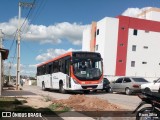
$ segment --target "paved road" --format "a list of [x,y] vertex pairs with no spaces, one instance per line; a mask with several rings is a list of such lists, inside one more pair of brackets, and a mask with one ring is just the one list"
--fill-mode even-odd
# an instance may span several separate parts
[[[92,96],[97,97],[102,99],[107,100],[112,103],[116,104],[124,108],[124,109],[128,109],[131,110],[135,109],[141,100],[135,95],[128,96],[128,95],[121,94],[107,93],[99,91],[100,92],[94,93],[86,94],[87,96],[92,97]],[[41,95],[48,96],[55,99],[66,99],[70,97],[71,95],[78,94],[83,94],[80,92],[71,92],[68,94],[62,94],[57,91],[52,90],[48,91],[42,91],[40,87],[34,86],[25,86],[24,85],[23,90],[29,91],[33,93]]]
[[[112,103],[119,105],[125,109],[128,109],[132,111],[135,107],[139,104],[140,100],[136,95],[129,96],[121,94],[111,94],[99,91],[100,92],[94,93],[86,94],[86,96],[93,97],[93,96],[96,97],[106,100],[107,100]],[[36,94],[44,96],[48,96],[54,99],[66,99],[70,97],[71,95],[78,94],[83,94],[80,92],[71,92],[68,94],[62,94],[57,91],[52,90],[48,91],[42,91],[40,87],[34,86],[24,86],[23,89],[23,91],[9,91],[3,92],[4,96],[29,96],[27,97],[31,96],[35,96]],[[120,117],[122,118],[114,117],[100,117],[96,118],[93,119],[99,120],[135,120],[135,118],[133,117]],[[81,117],[63,117],[63,115],[60,117],[54,117],[55,120],[59,120],[63,119],[68,120],[73,120],[78,119],[76,120],[81,120]],[[54,118],[42,117],[44,118],[39,118],[41,120],[51,120]],[[94,120],[92,119],[94,118],[88,117],[83,117],[83,120]],[[6,120],[13,120],[11,119],[3,119]],[[37,118],[33,120],[37,120],[39,119]],[[31,117],[30,120],[32,120]],[[19,119],[14,119],[17,120]],[[77,114],[79,114],[78,112]],[[64,116],[66,116],[65,114]]]

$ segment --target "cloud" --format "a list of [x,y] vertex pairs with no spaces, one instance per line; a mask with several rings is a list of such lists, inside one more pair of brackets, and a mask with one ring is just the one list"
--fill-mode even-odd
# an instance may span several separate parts
[[127,16],[134,17],[138,17],[136,16],[146,10],[150,9],[152,7],[145,7],[143,8],[129,8],[125,10],[122,14],[122,15]]
[[28,65],[29,68],[36,68],[38,64],[33,64],[35,65]]
[[[20,73],[21,75],[34,76],[36,75],[36,69],[38,64],[30,65],[26,65],[20,64]],[[10,63],[7,61],[5,61],[4,64],[4,74],[7,75],[9,74],[9,69]],[[11,69],[10,74],[15,76],[16,74],[17,68],[17,64],[11,64]]]
[[43,62],[47,60],[55,58],[55,57],[65,53],[69,51],[78,51],[80,50],[75,50],[71,48],[67,50],[61,49],[46,49],[48,50],[44,53],[37,56],[36,59],[38,61]]
[[[42,44],[48,43],[57,44],[61,43],[63,40],[67,40],[70,42],[75,45],[81,45],[82,39],[82,33],[84,29],[88,27],[88,25],[84,25],[76,23],[72,23],[66,22],[58,23],[51,25],[47,26],[43,25],[32,25],[34,24],[29,25],[29,21],[27,19],[26,21],[21,30],[22,30],[22,38],[23,40],[38,41]],[[0,27],[6,35],[5,37],[9,39],[13,38],[13,34],[16,30],[18,26],[18,19],[15,17],[6,22],[0,23]],[[24,19],[23,17],[21,20],[21,24],[23,23]]]

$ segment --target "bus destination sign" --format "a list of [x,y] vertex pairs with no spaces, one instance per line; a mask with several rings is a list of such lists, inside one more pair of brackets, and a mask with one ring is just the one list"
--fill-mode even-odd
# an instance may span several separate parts
[[95,54],[94,52],[94,54],[88,53],[75,53],[73,56],[77,58],[96,58],[101,56],[99,54]]

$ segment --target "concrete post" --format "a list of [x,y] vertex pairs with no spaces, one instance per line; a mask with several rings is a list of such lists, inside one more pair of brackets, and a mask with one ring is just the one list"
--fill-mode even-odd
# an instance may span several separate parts
[[[2,93],[2,53],[0,51],[0,97]],[[2,30],[0,28],[0,48],[2,48],[2,39],[3,35],[2,34]]]

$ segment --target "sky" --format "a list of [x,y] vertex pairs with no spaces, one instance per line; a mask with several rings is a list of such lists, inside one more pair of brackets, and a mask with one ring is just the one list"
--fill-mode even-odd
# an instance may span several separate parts
[[[160,0],[0,0],[0,28],[3,32],[3,47],[10,50],[8,58],[4,63],[5,65],[5,74],[8,74],[9,62],[11,62],[12,68],[11,74],[16,76],[16,42],[17,38],[16,33],[15,35],[18,25],[18,2],[35,2],[35,3],[32,9],[28,7],[23,7],[21,11],[21,25],[24,24],[21,28],[21,75],[36,76],[36,66],[41,63],[45,61],[53,58],[68,51],[78,50],[82,50],[82,36],[83,30],[90,26],[92,21],[98,21],[105,17],[115,17],[119,15],[124,15],[133,17],[137,14],[150,7],[156,7],[160,8]],[[29,12],[29,16],[26,20],[26,17]]]

